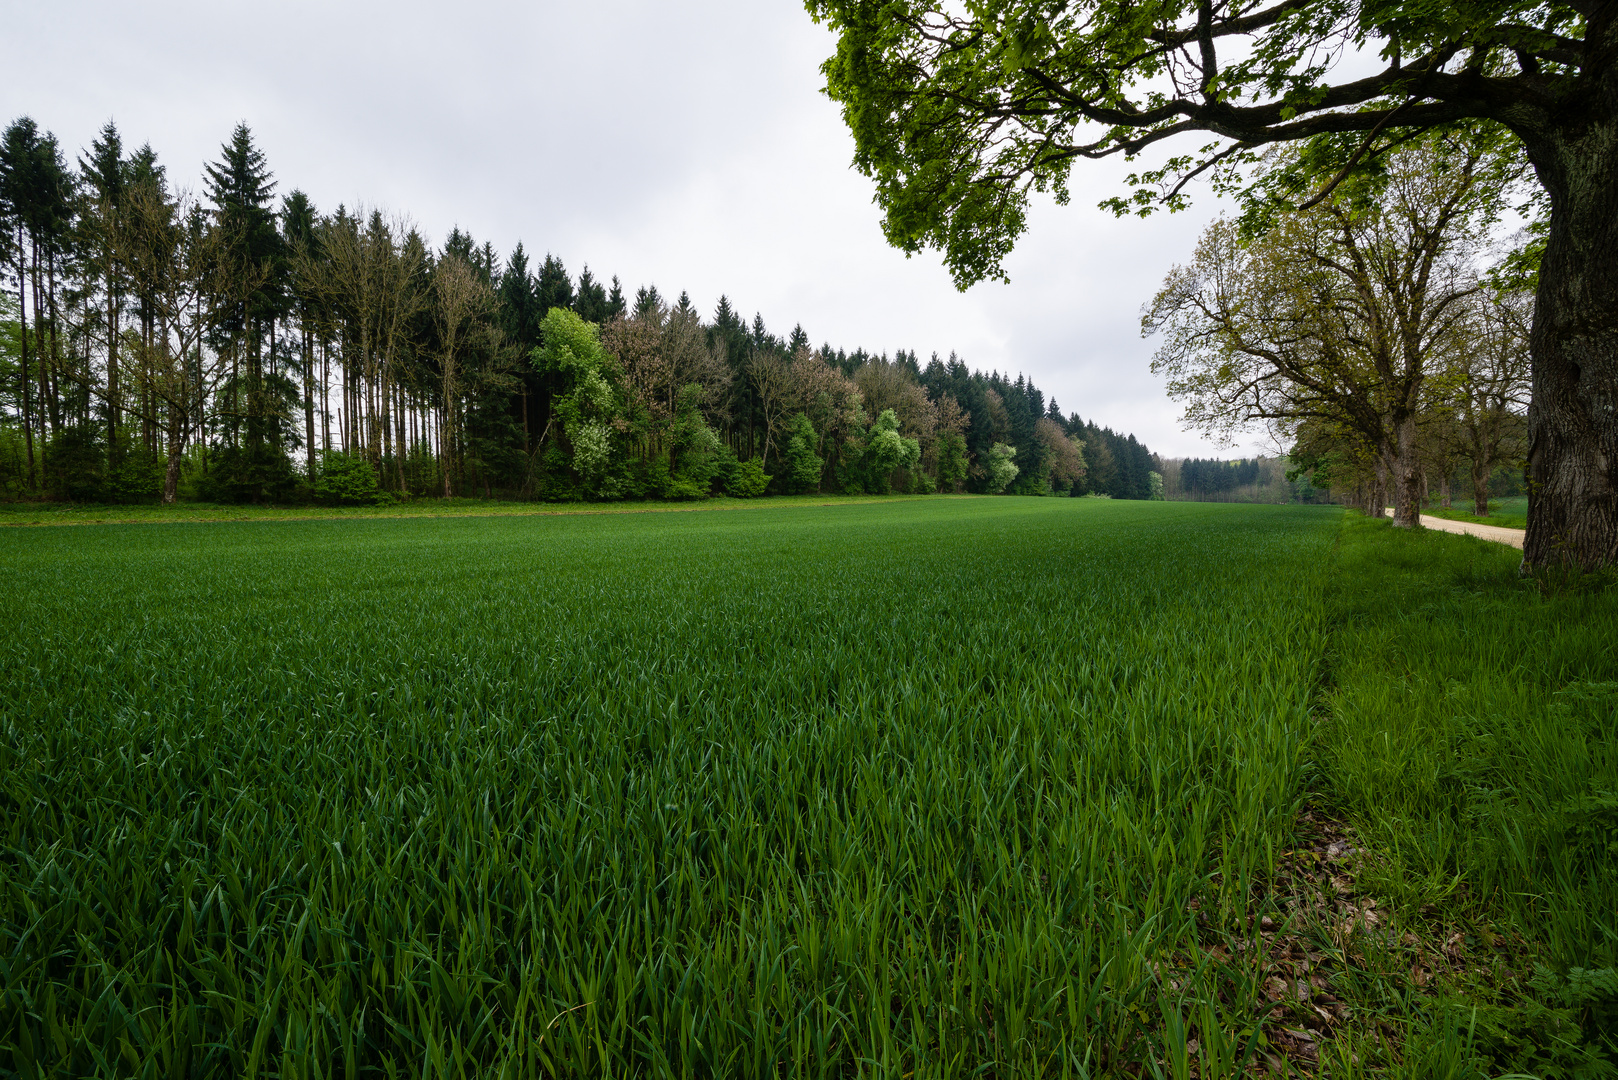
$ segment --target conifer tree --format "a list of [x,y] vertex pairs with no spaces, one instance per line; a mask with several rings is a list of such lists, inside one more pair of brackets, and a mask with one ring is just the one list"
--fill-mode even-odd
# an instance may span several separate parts
[[79,171],[84,182],[84,208],[80,215],[83,238],[102,291],[106,361],[105,395],[108,429],[107,445],[110,462],[115,468],[118,460],[118,430],[120,423],[119,341],[122,299],[122,285],[114,249],[129,165],[124,157],[120,135],[113,121],[108,121],[92,143],[88,159],[81,158]]
[[575,301],[572,281],[562,261],[553,255],[547,254],[539,272],[536,289],[539,307],[539,316],[542,321],[552,308],[573,308]]
[[228,482],[245,497],[263,497],[284,481],[287,465],[270,409],[265,378],[264,341],[284,307],[287,259],[270,205],[276,184],[246,122],[238,124],[221,151],[221,159],[205,167],[206,185],[219,235],[220,288],[227,298],[221,328],[227,335],[232,367],[232,391],[227,414],[233,447],[242,453],[226,460],[232,474]]
[[655,285],[643,286],[637,290],[634,313],[637,317],[646,315],[656,310],[662,306],[662,299]]
[[575,309],[580,316],[587,321],[599,324],[606,322],[610,317],[608,293],[601,283],[596,280],[586,264],[579,277]]

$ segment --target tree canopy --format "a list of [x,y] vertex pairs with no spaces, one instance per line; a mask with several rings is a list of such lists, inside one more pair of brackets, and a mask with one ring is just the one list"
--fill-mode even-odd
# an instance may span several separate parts
[[[1040,0],[805,0],[809,12],[838,31],[838,51],[823,64],[827,93],[839,103],[856,143],[855,165],[874,180],[889,242],[909,252],[937,248],[961,288],[985,278],[1004,278],[1004,259],[1025,229],[1031,194],[1044,191],[1066,204],[1075,161],[1155,153],[1104,206],[1118,214],[1184,206],[1188,181],[1201,176],[1259,209],[1310,209],[1347,178],[1426,132],[1481,120],[1516,136],[1501,152],[1526,156],[1543,190],[1544,241],[1526,262],[1538,269],[1528,434],[1530,508],[1524,568],[1566,563],[1590,569],[1618,562],[1618,214],[1618,2],[1497,0]],[[1279,172],[1263,168],[1263,147],[1303,142],[1298,168]]]

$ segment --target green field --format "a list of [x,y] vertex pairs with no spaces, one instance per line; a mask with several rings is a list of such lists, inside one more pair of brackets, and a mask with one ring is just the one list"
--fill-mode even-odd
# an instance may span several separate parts
[[[1436,902],[1469,926],[1517,927],[1498,955],[1548,964],[1542,1010],[1510,1031],[1577,1047],[1607,1009],[1600,986],[1565,1004],[1567,973],[1613,965],[1611,824],[1618,774],[1609,692],[1618,608],[1606,592],[1545,597],[1514,579],[1515,555],[1464,536],[1400,536],[1325,508],[974,497],[688,513],[275,522],[0,530],[0,559],[16,627],[0,666],[0,1069],[53,1075],[1080,1076],[1234,1072],[1296,1047],[1276,1024],[1309,1025],[1312,1005],[1265,995],[1271,927],[1299,920],[1277,876],[1297,860],[1304,815],[1346,814],[1378,852],[1359,871],[1419,938]],[[1340,937],[1317,972],[1356,1013],[1318,1057],[1348,1072],[1467,1075],[1515,1052],[1444,1003],[1472,1001],[1507,1028],[1523,1013],[1510,971],[1405,993],[1400,936]],[[1461,671],[1434,671],[1433,649],[1468,649],[1473,615],[1499,624]],[[1485,675],[1498,714],[1439,724]],[[1532,930],[1552,905],[1572,911],[1549,936]],[[1428,589],[1393,614],[1373,600]],[[1525,635],[1550,650],[1543,668],[1519,646]],[[1541,775],[1579,760],[1572,780]]]

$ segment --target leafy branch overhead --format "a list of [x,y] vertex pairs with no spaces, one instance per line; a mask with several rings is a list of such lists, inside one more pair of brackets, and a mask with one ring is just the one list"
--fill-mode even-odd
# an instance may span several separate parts
[[[1004,276],[1003,260],[1025,228],[1029,193],[1049,192],[1066,204],[1074,161],[1138,155],[1177,136],[1212,135],[1213,139],[1128,178],[1129,190],[1102,203],[1119,214],[1185,206],[1188,180],[1205,175],[1225,190],[1246,189],[1245,168],[1265,144],[1330,137],[1321,166],[1339,172],[1403,141],[1409,132],[1481,117],[1527,125],[1581,87],[1583,20],[1572,3],[1283,0],[1279,2],[994,0],[958,5],[909,0],[808,0],[809,12],[840,32],[837,53],[823,64],[827,93],[839,103],[857,143],[855,165],[875,180],[889,241],[911,253],[931,246],[943,252],[958,285]],[[1332,71],[1347,55],[1366,52],[1381,57],[1379,70],[1333,82]]]

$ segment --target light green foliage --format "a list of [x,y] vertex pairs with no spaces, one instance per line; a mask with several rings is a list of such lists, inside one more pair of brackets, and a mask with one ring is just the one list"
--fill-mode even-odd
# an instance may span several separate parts
[[[1585,9],[1572,3],[1519,0],[1296,0],[1274,4],[1201,4],[1188,0],[1137,3],[1124,0],[996,0],[960,5],[931,0],[805,0],[809,13],[838,32],[837,52],[822,65],[827,95],[839,103],[856,145],[854,165],[874,180],[888,242],[907,251],[938,248],[961,289],[985,277],[1004,278],[1004,260],[1027,226],[1028,199],[1041,191],[1066,204],[1074,161],[1137,153],[1164,141],[1161,165],[1127,175],[1127,192],[1102,203],[1118,215],[1184,207],[1189,197],[1185,180],[1201,175],[1221,191],[1243,191],[1253,203],[1275,194],[1294,205],[1344,165],[1375,163],[1382,155],[1362,152],[1362,144],[1397,145],[1406,133],[1472,117],[1518,125],[1517,134],[1546,135],[1516,113],[1604,86],[1610,60],[1581,53]],[[1266,144],[1311,138],[1318,165],[1305,185],[1284,190],[1248,189],[1249,170]],[[1317,49],[1329,37],[1356,42],[1358,55],[1390,61],[1380,73],[1334,71],[1344,52]],[[1468,71],[1493,74],[1490,96],[1479,97],[1463,72],[1431,70],[1456,55],[1468,55]]]
[[773,477],[764,473],[762,462],[756,458],[737,463],[726,483],[726,492],[734,497],[753,498],[764,495]]
[[920,448],[917,440],[899,435],[897,418],[894,409],[885,409],[879,415],[868,432],[862,463],[864,467],[866,490],[878,494],[887,494],[892,488],[892,475],[897,469],[914,470],[920,458]]
[[1056,1076],[1144,1070],[1161,1057],[1161,1015],[1209,993],[1193,899],[1214,928],[1230,929],[1289,840],[1315,724],[1307,705],[1326,631],[1320,586],[1338,520],[1333,510],[1062,500],[968,499],[713,512],[0,530],[13,632],[0,656],[0,925],[7,929],[0,1006],[0,1072],[70,1075],[295,1076]]
[[586,479],[600,476],[610,462],[612,450],[611,429],[605,424],[593,419],[576,419],[569,426],[569,436],[573,446],[573,466]]
[[800,412],[792,421],[788,429],[788,437],[783,457],[788,467],[785,485],[789,493],[800,493],[818,491],[821,481],[824,461],[816,452],[818,441],[814,427],[806,415]]
[[615,361],[601,346],[597,327],[565,307],[552,308],[541,323],[542,345],[533,351],[532,360],[538,370],[558,373],[564,386],[554,397],[553,406],[573,451],[572,465],[590,487],[596,486],[610,465],[615,447],[609,423],[619,410],[620,398],[610,381],[616,376]]
[[1164,501],[1164,493],[1163,478],[1161,474],[1155,471],[1150,471],[1148,477],[1150,494],[1149,501]]
[[1015,447],[996,442],[992,445],[984,465],[988,473],[987,491],[991,494],[1001,493],[1017,477],[1019,470],[1013,460],[1017,452]]

